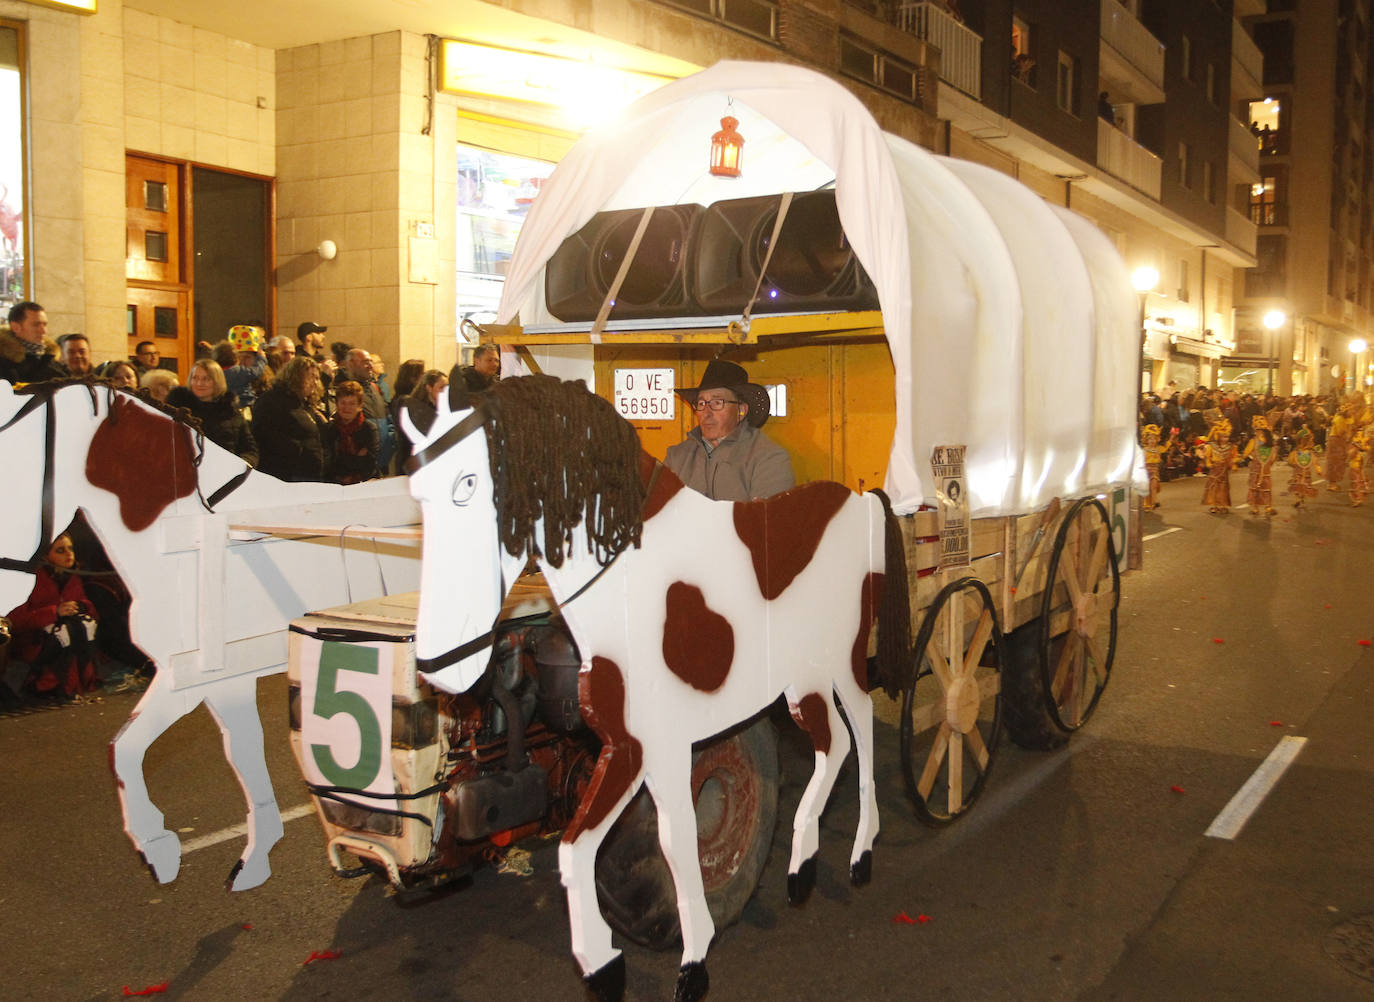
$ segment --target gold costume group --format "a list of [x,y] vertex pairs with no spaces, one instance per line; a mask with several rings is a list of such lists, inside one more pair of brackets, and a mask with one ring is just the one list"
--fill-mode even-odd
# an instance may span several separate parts
[[[1279,446],[1271,427],[1271,419],[1259,414],[1252,418],[1251,436],[1241,452],[1232,441],[1232,423],[1224,417],[1212,426],[1204,447],[1207,479],[1201,501],[1214,514],[1227,514],[1232,504],[1229,475],[1239,461],[1249,459],[1249,478],[1246,499],[1251,516],[1273,517],[1272,470],[1279,457]],[[1361,397],[1353,396],[1341,405],[1326,434],[1325,471],[1328,492],[1341,493],[1348,472],[1350,504],[1356,508],[1362,505],[1368,490],[1364,467],[1374,433],[1374,411]],[[1324,474],[1313,448],[1313,431],[1304,426],[1295,431],[1293,445],[1286,458],[1290,471],[1286,492],[1296,509],[1304,509],[1307,499],[1319,493],[1312,480]],[[1188,447],[1175,437],[1161,443],[1161,426],[1147,423],[1142,430],[1150,492],[1142,505],[1147,511],[1159,507],[1160,466],[1170,450]]]

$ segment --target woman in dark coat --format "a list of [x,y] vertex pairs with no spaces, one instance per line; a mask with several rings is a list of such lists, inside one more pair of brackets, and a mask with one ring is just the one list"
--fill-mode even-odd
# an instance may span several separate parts
[[324,425],[322,439],[325,451],[327,479],[340,484],[353,484],[378,477],[379,436],[375,425],[369,422],[363,412],[363,387],[357,381],[347,380],[335,385],[335,416]]
[[405,410],[417,431],[427,433],[437,415],[437,396],[447,388],[448,376],[436,368],[424,372],[410,392],[403,397],[398,395],[393,402],[393,424],[399,430],[397,465],[399,473],[409,473],[405,465],[413,453],[414,445],[408,438],[400,421],[400,411]]
[[227,391],[226,380],[221,366],[213,360],[203,358],[193,363],[188,378],[188,386],[172,388],[166,401],[169,405],[184,408],[200,421],[206,438],[243,459],[252,467],[258,464],[257,444],[247,422]]
[[272,386],[258,398],[253,408],[252,430],[258,444],[260,460],[258,470],[286,481],[324,481],[325,462],[321,436],[322,419],[314,408],[322,392],[317,363],[309,357],[299,355],[283,367]]

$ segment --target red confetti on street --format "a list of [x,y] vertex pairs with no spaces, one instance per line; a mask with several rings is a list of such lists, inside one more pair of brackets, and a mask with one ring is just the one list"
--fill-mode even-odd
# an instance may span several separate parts
[[148,986],[143,989],[138,991],[132,991],[128,985],[123,986],[122,994],[126,997],[147,996],[165,993],[169,990],[169,982],[162,983]]
[[931,917],[924,914],[919,914],[915,919],[903,911],[892,918],[893,923],[898,924],[914,925],[927,923],[931,921]]
[[1221,638],[1217,638],[1212,638],[1212,642],[1216,644],[1223,644],[1225,641]]
[[254,928],[252,923],[243,923],[240,928],[246,931],[250,931]]
[[1268,724],[1272,727],[1280,727],[1285,726],[1283,722],[1279,720],[1271,720]]
[[1331,604],[1327,603],[1329,604],[1325,604],[1324,608],[1326,609],[1330,609],[1332,608]]
[[1356,642],[1361,646],[1367,647],[1371,646],[1371,640],[1367,639],[1361,639]]
[[319,960],[332,960],[339,959],[342,955],[342,950],[312,951],[310,955],[302,964],[303,967]]
[[1184,787],[1180,785],[1172,785],[1170,788],[1172,792],[1178,794],[1182,794],[1186,792]]

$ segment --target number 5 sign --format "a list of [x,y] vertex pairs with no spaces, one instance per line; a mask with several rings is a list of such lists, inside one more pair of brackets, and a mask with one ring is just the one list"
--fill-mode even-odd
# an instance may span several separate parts
[[[309,636],[300,636],[301,730],[304,772],[309,783],[327,787],[342,788],[392,796],[395,791],[390,751],[391,741],[393,659],[397,645],[381,643],[323,641]],[[396,800],[368,797],[349,797],[341,792],[335,794],[363,807],[396,809]]]

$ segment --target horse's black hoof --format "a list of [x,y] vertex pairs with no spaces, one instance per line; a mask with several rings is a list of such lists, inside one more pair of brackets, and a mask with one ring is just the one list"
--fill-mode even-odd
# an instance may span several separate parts
[[584,977],[588,997],[596,1002],[621,1002],[624,996],[626,984],[626,964],[624,955],[620,954],[601,968],[591,974]]
[[683,965],[677,979],[674,997],[674,1002],[698,1002],[706,996],[709,988],[709,977],[703,960]]
[[872,850],[862,852],[860,859],[851,865],[850,877],[852,885],[856,887],[865,886],[870,882],[872,873]]
[[225,882],[225,888],[232,891],[234,882],[240,872],[244,866],[244,860],[241,858],[235,862]]
[[816,882],[817,858],[813,856],[804,861],[800,866],[797,873],[788,875],[788,899],[790,904],[796,906],[802,905],[808,900]]

